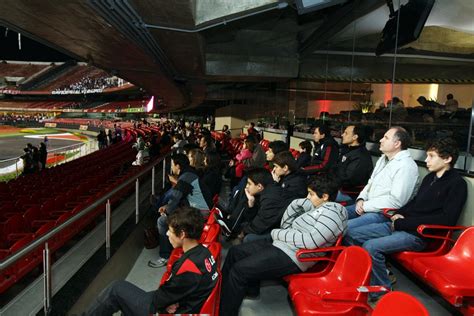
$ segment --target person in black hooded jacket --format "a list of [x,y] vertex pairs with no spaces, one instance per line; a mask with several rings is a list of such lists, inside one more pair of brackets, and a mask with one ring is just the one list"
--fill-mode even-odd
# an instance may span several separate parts
[[247,198],[247,212],[255,212],[255,217],[247,223],[243,223],[241,232],[239,236],[245,242],[267,238],[271,238],[270,233],[272,229],[278,227],[284,212],[289,202],[284,198],[283,189],[275,183],[269,171],[264,168],[256,168],[248,172],[247,184],[245,190],[245,194]]
[[339,154],[339,145],[330,134],[330,130],[328,126],[323,124],[318,124],[314,129],[313,135],[315,143],[316,143],[314,155],[312,161],[310,165],[302,169],[303,173],[307,175],[313,175],[330,170],[337,162]]
[[283,190],[283,198],[290,203],[295,199],[307,197],[307,177],[299,172],[296,161],[293,156],[289,151],[284,151],[275,155],[273,159],[273,164],[274,166],[272,172],[273,179],[280,185]]

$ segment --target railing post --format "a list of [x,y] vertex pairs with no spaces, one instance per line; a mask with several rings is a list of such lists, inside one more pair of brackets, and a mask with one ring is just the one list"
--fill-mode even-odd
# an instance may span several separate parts
[[21,160],[17,159],[19,160],[16,160],[15,164],[16,170],[16,177],[17,179],[19,175],[18,168],[18,162]]
[[45,246],[45,247],[43,251],[43,282],[44,288],[43,286],[44,292],[44,311],[45,315],[49,315],[51,299],[51,273],[50,258],[50,254],[48,244],[46,241]]
[[151,191],[152,195],[155,195],[155,167],[153,167],[152,170],[152,187]]
[[138,224],[139,218],[139,180],[137,177],[136,182],[135,188],[136,190],[135,195],[135,199],[136,213],[135,211],[136,219],[136,224]]
[[163,161],[163,165],[162,180],[162,189],[166,188],[165,187],[165,183],[166,171],[166,157],[164,157]]
[[111,239],[111,208],[110,199],[108,199],[106,205],[106,260],[108,260],[110,259]]

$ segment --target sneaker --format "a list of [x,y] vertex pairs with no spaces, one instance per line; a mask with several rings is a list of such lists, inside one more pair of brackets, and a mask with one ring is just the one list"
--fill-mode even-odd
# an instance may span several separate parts
[[216,216],[215,218],[218,224],[221,226],[222,230],[222,234],[225,236],[230,236],[232,232],[231,230],[224,221],[223,219],[220,219]]
[[387,269],[388,278],[389,278],[391,285],[392,287],[397,281],[397,279],[393,272],[391,270]]
[[159,258],[155,260],[151,260],[148,262],[148,266],[153,268],[157,268],[162,267],[167,265],[168,261],[168,259],[163,258]]

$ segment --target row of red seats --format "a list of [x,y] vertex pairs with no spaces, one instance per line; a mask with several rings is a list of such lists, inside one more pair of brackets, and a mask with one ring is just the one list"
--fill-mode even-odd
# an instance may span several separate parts
[[[285,278],[288,283],[288,291],[298,315],[365,315],[371,312],[371,308],[366,304],[369,291],[386,291],[387,289],[370,286],[371,260],[367,252],[359,247],[340,247],[340,238],[334,247],[312,250],[300,250],[297,255],[300,261],[309,261],[318,263],[310,270],[304,273],[292,275]],[[474,315],[474,277],[471,271],[474,260],[474,227],[466,228],[455,243],[452,238],[453,229],[459,229],[463,227],[440,227],[421,225],[419,229],[420,234],[433,240],[425,252],[404,252],[396,254],[392,257],[424,282],[430,286],[464,315]],[[398,295],[387,295],[380,301],[373,313],[375,315],[399,315],[404,313],[408,315],[428,315],[426,309],[413,298],[400,294]],[[426,229],[435,229],[442,230],[441,234],[425,233]],[[395,312],[386,306],[391,306],[399,299]],[[387,304],[383,303],[387,296]]]
[[[33,175],[15,180],[0,188],[0,199],[2,203],[0,210],[0,259],[10,256],[37,238],[45,234],[55,227],[66,221],[140,171],[142,167],[130,167],[135,155],[129,143],[123,142],[66,164],[46,170],[38,180],[45,189],[38,191],[36,186],[29,184],[28,179],[32,182]],[[33,251],[10,267],[0,273],[0,293],[2,293],[36,267],[42,263],[41,249]],[[104,203],[48,241],[49,247],[53,253],[86,227],[106,209]],[[112,205],[135,188],[132,184],[113,195],[111,199]],[[33,198],[27,195],[28,190]],[[67,180],[62,182],[64,176]],[[56,185],[56,180],[60,185]]]

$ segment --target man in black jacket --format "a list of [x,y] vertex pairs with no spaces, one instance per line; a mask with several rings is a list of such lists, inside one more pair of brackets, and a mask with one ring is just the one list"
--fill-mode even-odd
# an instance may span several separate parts
[[307,177],[298,171],[296,161],[293,156],[289,151],[284,151],[275,155],[273,159],[273,168],[272,175],[275,182],[279,184],[283,190],[283,197],[289,204],[295,199],[307,197]]
[[306,175],[315,175],[321,172],[329,170],[337,163],[339,152],[339,148],[338,144],[330,134],[330,129],[327,125],[323,124],[318,124],[314,129],[313,136],[315,143],[315,152],[310,165],[302,169]]
[[168,236],[173,247],[182,247],[184,252],[181,258],[174,263],[170,278],[155,291],[147,292],[126,281],[116,281],[104,290],[90,308],[86,315],[110,315],[121,310],[124,315],[148,315],[156,313],[171,314],[199,314],[202,306],[216,285],[219,276],[216,261],[207,248],[198,243],[204,224],[204,220],[199,210],[189,207],[184,207],[178,209],[168,217]]
[[[363,126],[348,125],[345,129],[342,135],[342,144],[339,159],[335,169],[337,175],[341,183],[342,187],[345,191],[351,191],[356,192],[358,187],[366,185],[371,175],[373,168],[372,158],[365,146],[366,133]],[[353,197],[339,191],[336,201],[338,202],[347,201],[352,201]]]
[[[427,147],[427,167],[430,172],[424,179],[415,198],[390,217],[391,221],[371,224],[350,229],[345,238],[346,243],[352,245],[360,245],[369,252],[372,258],[372,268],[371,285],[378,285],[390,287],[391,283],[386,270],[385,255],[402,251],[420,251],[424,249],[426,244],[422,237],[417,233],[417,227],[422,224],[456,225],[467,197],[467,185],[464,179],[453,169],[458,157],[458,149],[454,140],[447,138],[432,141]],[[371,294],[371,299],[376,300],[380,299],[380,294]]]

